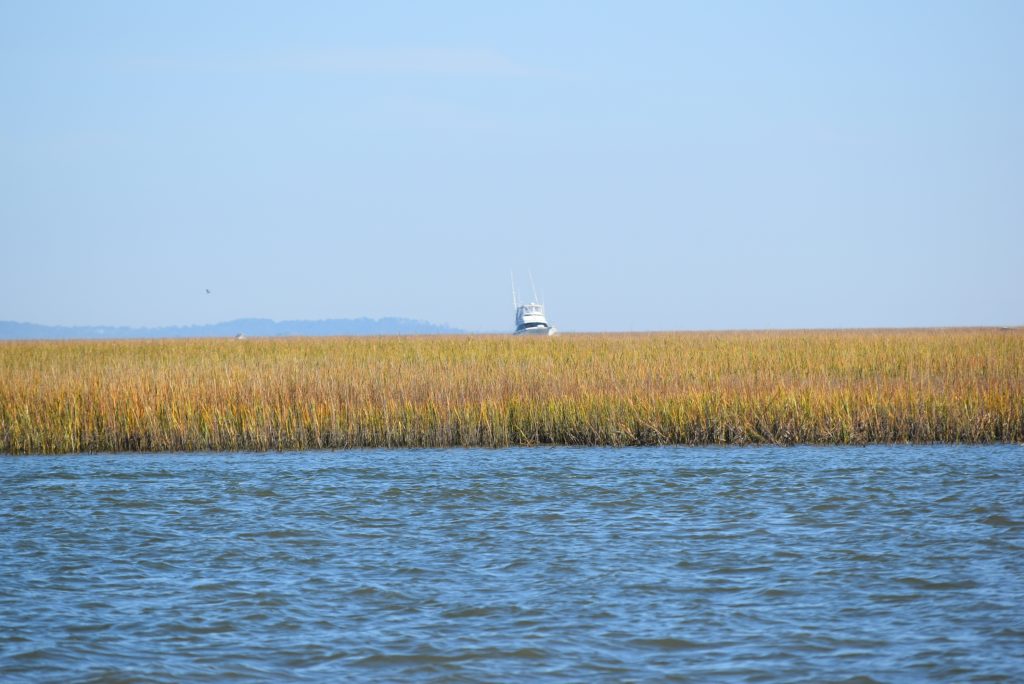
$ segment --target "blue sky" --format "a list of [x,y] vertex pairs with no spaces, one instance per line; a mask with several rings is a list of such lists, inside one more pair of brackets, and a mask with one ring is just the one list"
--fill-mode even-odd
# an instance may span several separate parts
[[252,315],[276,319],[405,316],[481,331],[511,327],[510,268],[524,287],[531,268],[555,325],[566,330],[624,330],[1024,324],[1024,2],[528,2],[504,3],[0,2],[0,319],[52,324],[152,325],[205,323]]

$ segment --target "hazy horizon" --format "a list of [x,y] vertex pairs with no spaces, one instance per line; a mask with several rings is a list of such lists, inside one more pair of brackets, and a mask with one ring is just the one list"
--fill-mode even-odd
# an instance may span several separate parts
[[805,3],[524,3],[503,7],[449,1],[428,5],[240,2],[147,5],[114,0],[89,4],[5,3],[0,8],[0,238],[5,246],[0,320],[56,325],[156,327],[212,324],[242,318],[297,320],[404,317],[467,330],[499,331],[512,328],[510,269],[525,294],[531,268],[553,326],[572,331],[1014,326],[1024,324],[1024,191],[1024,4],[1012,2]]
[[[240,333],[253,337],[310,336],[419,335],[496,335],[511,334],[513,326],[497,329],[466,329],[426,320],[395,317],[372,318],[368,317],[333,319],[273,319],[257,317],[246,317],[198,324],[185,323],[149,326],[121,326],[97,324],[69,326],[40,324],[24,321],[0,321],[0,340],[63,339],[120,339],[116,332],[146,333],[123,338],[134,339],[233,336]],[[558,334],[703,333],[813,332],[847,332],[929,330],[1013,329],[1022,328],[1024,324],[1010,325],[912,326],[895,326],[808,328],[739,328],[596,330],[557,329]],[[286,325],[293,324],[304,326],[330,323],[367,323],[366,329],[355,329],[339,332],[285,331]],[[52,332],[64,330],[74,332],[89,331],[85,337],[27,336],[12,333],[11,325],[32,328],[43,328]],[[253,332],[237,325],[242,323],[269,324],[278,328],[276,332]],[[408,329],[379,328],[380,324],[413,325]],[[192,335],[182,334],[190,330],[200,331]],[[101,335],[94,334],[99,329],[106,332]]]

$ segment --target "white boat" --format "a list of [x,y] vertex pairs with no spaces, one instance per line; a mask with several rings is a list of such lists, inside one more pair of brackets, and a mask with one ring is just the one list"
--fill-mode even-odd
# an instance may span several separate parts
[[[534,302],[519,304],[513,277],[513,304],[515,311],[515,326],[514,335],[546,336],[556,335],[556,329],[549,324],[546,318],[544,305],[537,302],[536,288],[533,288]],[[531,287],[532,285],[532,273],[531,275]]]

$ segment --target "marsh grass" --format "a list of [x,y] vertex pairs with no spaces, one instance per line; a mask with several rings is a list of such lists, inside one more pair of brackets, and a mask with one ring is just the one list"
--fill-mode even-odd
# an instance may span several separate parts
[[929,442],[999,442],[1024,440],[1024,330],[945,329],[894,331],[820,331],[574,335],[536,339],[490,336],[30,342],[0,342],[0,452],[169,451],[584,444],[589,445]]

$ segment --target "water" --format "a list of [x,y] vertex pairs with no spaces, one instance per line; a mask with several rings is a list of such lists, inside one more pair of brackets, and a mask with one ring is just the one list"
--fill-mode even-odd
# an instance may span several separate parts
[[1024,679],[1024,447],[925,446],[854,448],[726,448],[450,450],[210,455],[104,455],[0,458],[0,677],[6,681],[118,681],[329,680],[420,681],[531,680],[900,681],[938,678],[989,681]]

